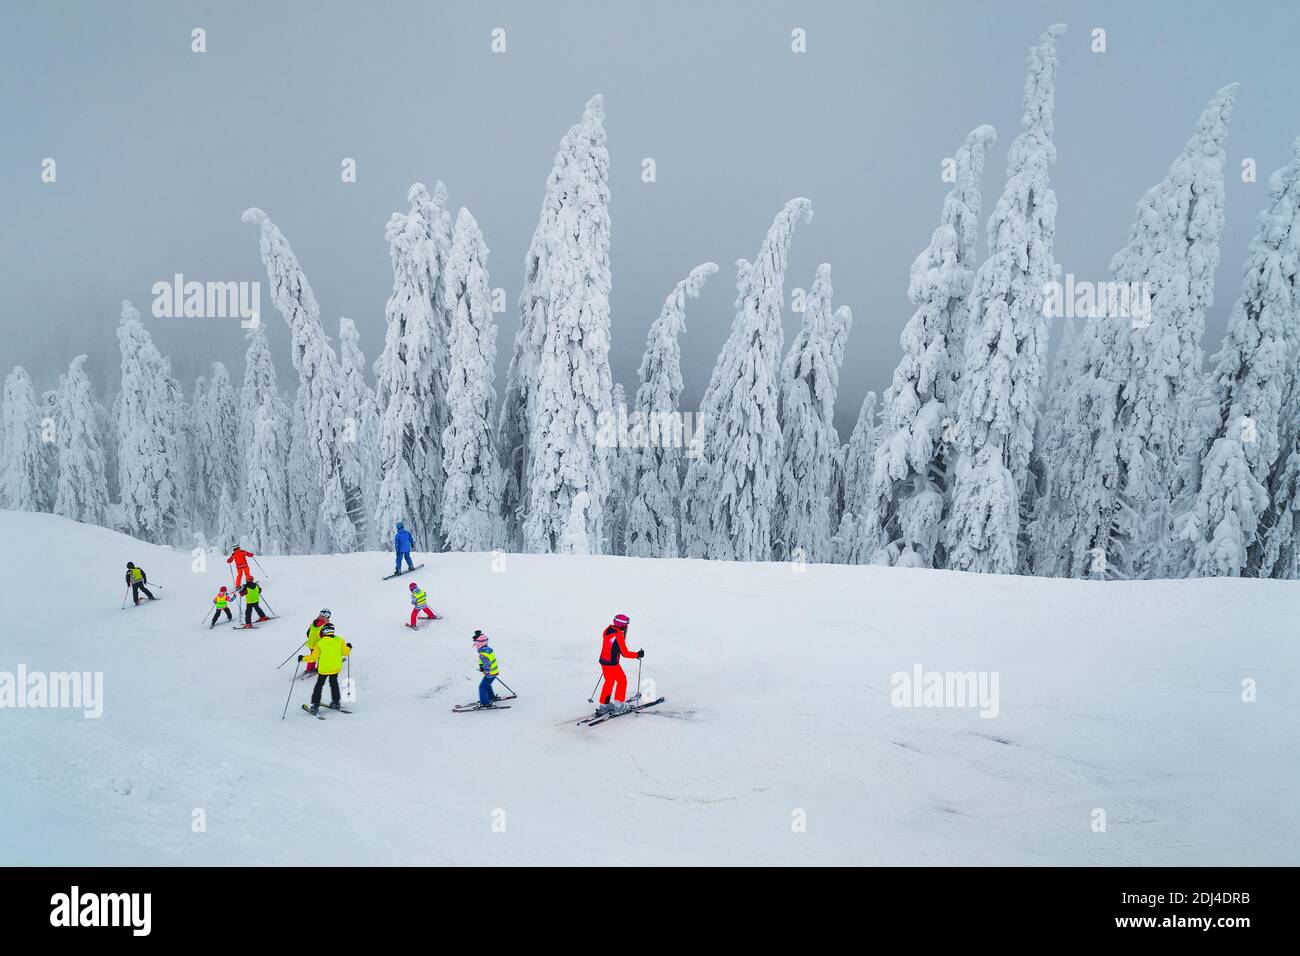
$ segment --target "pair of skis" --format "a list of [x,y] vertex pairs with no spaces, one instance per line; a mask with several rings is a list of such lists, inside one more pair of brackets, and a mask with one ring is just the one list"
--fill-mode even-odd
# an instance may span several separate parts
[[260,625],[272,620],[276,619],[279,615],[270,615],[263,619],[259,619],[256,624],[246,625],[231,625],[232,629],[239,630],[256,630]]
[[624,710],[596,714],[590,717],[577,721],[577,725],[590,727],[623,716],[636,713],[664,702],[665,698],[661,696],[654,700],[638,704],[631,704]]
[[516,699],[518,695],[514,694],[504,696],[496,697],[492,703],[485,706],[476,701],[465,704],[452,706],[452,713],[465,713],[478,711],[510,709],[509,705],[505,705],[500,702]]
[[[444,615],[439,615],[435,613],[435,617],[431,619],[426,618],[422,620],[429,620],[433,623],[437,623],[446,619]],[[418,625],[412,625],[408,623],[402,624],[405,628],[418,631],[419,629]]]
[[336,708],[325,706],[319,708],[317,713],[313,713],[309,704],[302,704],[302,711],[309,716],[313,716],[320,720],[326,720],[322,713],[326,711],[331,711],[344,714],[353,714],[351,710],[342,707]]

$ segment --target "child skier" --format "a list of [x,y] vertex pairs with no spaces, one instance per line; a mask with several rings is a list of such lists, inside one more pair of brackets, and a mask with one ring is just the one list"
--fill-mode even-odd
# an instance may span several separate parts
[[233,621],[232,613],[229,608],[229,595],[226,587],[222,586],[213,600],[214,608],[214,613],[210,625],[210,629],[215,626],[221,614],[225,613],[227,621]]
[[[310,652],[315,650],[319,642],[323,627],[330,622],[331,613],[329,609],[322,609],[307,630],[306,646]],[[309,660],[305,669],[308,674],[315,672],[316,666],[315,660]]]
[[350,655],[352,645],[335,634],[333,624],[327,623],[321,626],[319,640],[309,656],[299,655],[298,660],[316,664],[317,677],[312,694],[309,712],[314,715],[318,712],[323,688],[328,678],[331,691],[330,709],[338,710],[341,706],[341,698],[338,680],[338,675],[342,669],[342,661]]
[[408,626],[413,629],[417,629],[417,617],[422,611],[428,618],[436,620],[437,616],[427,605],[427,596],[425,592],[413,581],[409,586],[412,609]]
[[250,577],[244,585],[237,590],[243,596],[245,603],[245,619],[244,628],[252,629],[252,615],[255,609],[259,617],[259,624],[269,619],[260,607],[261,593],[260,586]]
[[411,534],[404,526],[403,522],[399,521],[396,524],[396,533],[394,539],[395,561],[395,575],[401,573],[403,559],[405,559],[408,571],[413,571],[414,567],[411,557],[411,552],[413,545],[413,539]]
[[234,563],[236,573],[234,583],[236,587],[253,579],[248,565],[248,559],[254,556],[252,552],[246,551],[236,544],[226,562],[228,564]]
[[147,576],[143,569],[137,567],[131,562],[127,562],[126,569],[126,583],[131,589],[132,598],[135,605],[140,604],[140,594],[143,593],[150,601],[157,600],[147,587]]
[[494,651],[488,644],[488,638],[479,630],[475,630],[472,641],[477,652],[479,660],[478,670],[483,675],[479,688],[479,706],[483,708],[493,707],[497,698],[493,690],[493,683],[499,675],[499,666]]
[[620,664],[620,657],[641,658],[645,656],[644,649],[632,651],[627,647],[626,640],[627,631],[630,621],[626,614],[618,614],[604,631],[602,637],[602,647],[599,661],[604,678],[604,684],[601,692],[599,713],[625,710],[626,676]]

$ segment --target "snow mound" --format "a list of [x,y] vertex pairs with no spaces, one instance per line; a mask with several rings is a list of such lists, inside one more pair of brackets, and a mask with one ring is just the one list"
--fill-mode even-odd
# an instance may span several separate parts
[[[380,553],[265,559],[265,597],[280,618],[251,633],[199,622],[218,586],[229,581],[223,556],[198,557],[45,514],[0,512],[6,599],[0,607],[0,673],[103,672],[103,716],[92,720],[75,709],[0,708],[0,864],[289,864],[324,835],[336,864],[1300,864],[1295,748],[1298,592],[1292,583],[1232,579],[1106,584],[869,567],[809,566],[568,556],[427,555],[415,576],[445,620],[408,631],[407,577],[382,582],[392,557]],[[311,721],[300,713],[308,682],[295,682],[288,718],[280,719],[293,668],[278,669],[319,607],[331,607],[338,632],[354,643],[355,713]],[[645,648],[646,693],[668,698],[660,707],[587,730],[573,723],[588,712],[601,629],[616,611],[631,615],[630,645]],[[972,708],[894,707],[893,675],[916,668],[997,676],[996,717]],[[450,705],[475,699],[474,628],[490,635],[506,682],[521,694],[508,711],[452,715]],[[121,610],[125,561],[145,567],[161,601]],[[1255,681],[1258,702],[1243,702],[1243,681]]]

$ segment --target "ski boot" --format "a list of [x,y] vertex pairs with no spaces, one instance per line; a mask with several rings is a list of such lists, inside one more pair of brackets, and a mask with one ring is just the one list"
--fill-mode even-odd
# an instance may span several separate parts
[[327,705],[329,709],[336,710],[336,711],[341,709],[341,703],[338,701],[331,701],[330,705]]
[[309,704],[308,711],[309,713],[314,716],[318,715],[319,705],[315,703]]

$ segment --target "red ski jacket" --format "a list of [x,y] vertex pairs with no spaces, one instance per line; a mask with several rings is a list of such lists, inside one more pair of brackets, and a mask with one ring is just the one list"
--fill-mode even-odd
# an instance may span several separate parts
[[621,656],[630,657],[635,657],[636,653],[628,648],[626,644],[626,631],[611,624],[604,631],[602,637],[602,648],[599,663],[604,666],[617,666]]
[[247,567],[247,562],[248,558],[254,556],[253,553],[242,549],[236,548],[226,560],[226,563],[234,562],[239,567]]

